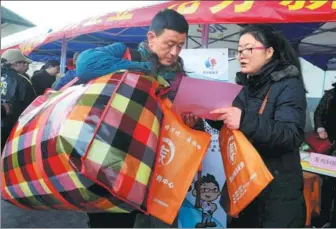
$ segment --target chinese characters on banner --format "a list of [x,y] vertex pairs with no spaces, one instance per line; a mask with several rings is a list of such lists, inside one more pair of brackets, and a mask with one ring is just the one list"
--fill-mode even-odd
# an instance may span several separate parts
[[[308,9],[312,11],[317,10],[326,5],[330,4],[331,9],[336,9],[336,1],[324,0],[283,0],[281,1],[267,1],[275,3],[274,7],[279,6],[279,8],[284,7],[291,11],[297,11],[303,9]],[[242,1],[227,0],[223,1],[216,1],[213,5],[208,8],[212,14],[216,14],[224,10],[231,10],[235,13],[245,13],[251,10],[254,6],[259,8],[258,3],[265,5],[265,1],[260,1],[248,0]],[[196,13],[200,8],[205,7],[202,5],[202,1],[188,1],[179,4],[177,3],[171,5],[167,8],[176,10],[180,13],[184,15],[188,15]]]

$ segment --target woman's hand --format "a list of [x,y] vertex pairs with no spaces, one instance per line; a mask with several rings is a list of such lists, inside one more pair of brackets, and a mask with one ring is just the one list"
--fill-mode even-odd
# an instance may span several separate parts
[[328,135],[326,131],[324,130],[320,131],[318,133],[320,139],[324,139],[323,140],[328,138]]
[[202,119],[197,116],[191,113],[184,113],[182,114],[181,115],[182,119],[186,125],[190,127],[191,128],[193,128],[196,124],[197,123]]
[[222,108],[211,111],[211,114],[217,114],[221,115],[216,119],[218,120],[222,120],[227,127],[231,129],[239,129],[240,127],[241,116],[242,112],[239,108],[233,107],[229,107],[227,108]]

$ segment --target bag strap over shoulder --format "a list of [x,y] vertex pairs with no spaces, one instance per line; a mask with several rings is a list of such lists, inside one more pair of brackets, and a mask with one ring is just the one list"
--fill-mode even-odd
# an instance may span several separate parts
[[131,49],[127,47],[123,57],[123,59],[129,60],[130,61],[141,62],[141,55],[139,51],[132,49]]
[[270,89],[269,89],[265,97],[258,113],[261,115],[263,113],[267,103],[269,97],[270,91]]

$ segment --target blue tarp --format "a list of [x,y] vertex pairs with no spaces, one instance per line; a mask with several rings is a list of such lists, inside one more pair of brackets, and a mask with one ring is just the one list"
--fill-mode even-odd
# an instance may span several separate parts
[[[336,47],[335,43],[336,31],[336,23],[327,23],[333,25],[331,28],[323,29],[324,23],[289,23],[285,24],[271,24],[278,31],[282,32],[297,49],[301,57],[324,70],[336,70],[328,68],[328,66],[336,66],[330,64],[330,60],[336,57]],[[148,27],[137,27],[133,28],[115,28],[103,31],[79,36],[68,40],[67,58],[71,58],[74,52],[81,51],[91,48],[108,45],[117,42],[122,42],[131,48],[136,48],[141,41],[145,40]],[[30,54],[30,58],[36,61],[45,61],[49,59],[60,59],[61,53],[61,41],[60,40],[41,46]],[[320,43],[319,39],[314,40],[314,43],[308,42],[304,42],[307,37],[313,36],[322,36],[333,31],[334,37],[329,35],[328,39],[335,40],[328,44]],[[232,41],[232,37],[230,42],[239,42],[236,40]],[[224,31],[229,34],[230,34],[230,31]],[[243,28],[245,25],[239,25]]]

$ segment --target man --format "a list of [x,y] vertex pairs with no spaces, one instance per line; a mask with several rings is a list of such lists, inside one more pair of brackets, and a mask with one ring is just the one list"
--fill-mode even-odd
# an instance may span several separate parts
[[[333,85],[332,83],[333,88],[326,91],[316,109],[314,114],[315,128],[318,134],[321,139],[329,139],[333,144],[332,148],[329,155],[336,156],[336,105],[336,76]],[[332,203],[334,200],[334,209],[332,214],[335,215],[336,213],[336,178],[325,176],[324,175],[321,190],[321,212],[319,217],[312,220],[312,225],[316,227],[326,227],[330,226],[331,228],[336,227],[336,225],[330,225],[330,224],[335,224],[335,220],[332,222],[334,215],[331,219],[330,216],[332,207]]]
[[[123,43],[116,43],[107,46],[94,49],[86,50],[78,56],[76,70],[76,74],[79,79],[77,83],[84,83],[101,76],[123,69],[143,72],[156,77],[160,75],[171,85],[172,90],[169,95],[172,100],[178,88],[183,72],[183,64],[182,59],[178,56],[183,47],[187,37],[189,26],[185,18],[180,14],[173,10],[168,9],[158,13],[153,19],[145,42],[141,43],[138,50],[129,50]],[[133,227],[135,220],[136,212],[128,214],[110,214],[106,213],[88,214],[90,227],[95,227],[124,228]],[[136,227],[168,227],[164,223],[142,214],[138,214],[137,219]],[[130,52],[131,60],[127,60],[123,58],[128,50]],[[70,76],[68,80],[64,80],[64,84],[70,83]],[[176,223],[172,226],[177,227]]]
[[32,61],[24,56],[19,49],[9,49],[4,52],[2,56],[1,75],[1,94],[2,104],[6,107],[11,109],[7,109],[6,116],[1,117],[2,122],[1,133],[1,148],[2,150],[12,129],[21,114],[36,97],[36,94],[30,80],[23,75],[27,70],[29,65]]
[[[178,56],[183,47],[186,39],[189,27],[187,22],[182,15],[173,10],[165,10],[158,13],[153,19],[148,33],[146,41],[141,43],[138,50],[130,50],[132,59],[131,61],[123,59],[127,48],[123,43],[115,43],[111,45],[99,48],[87,50],[81,53],[77,60],[76,73],[80,82],[87,82],[97,77],[102,76],[115,71],[124,69],[136,71],[144,72],[153,76],[161,75],[166,80],[172,84],[172,90],[176,89],[174,82],[177,80],[176,73],[183,73],[183,64],[182,59]],[[175,94],[172,91],[171,95]]]
[[73,56],[73,61],[74,69],[68,70],[65,75],[55,82],[55,86],[53,87],[55,90],[59,90],[60,89],[64,86],[65,86],[66,82],[69,82],[73,80],[76,76],[76,66],[77,58],[80,53],[79,52],[75,52]]
[[44,94],[45,90],[52,87],[52,85],[55,81],[56,79],[56,75],[59,73],[60,69],[60,62],[56,60],[49,60],[45,65],[45,69],[35,74],[32,78],[32,82],[38,96]]

